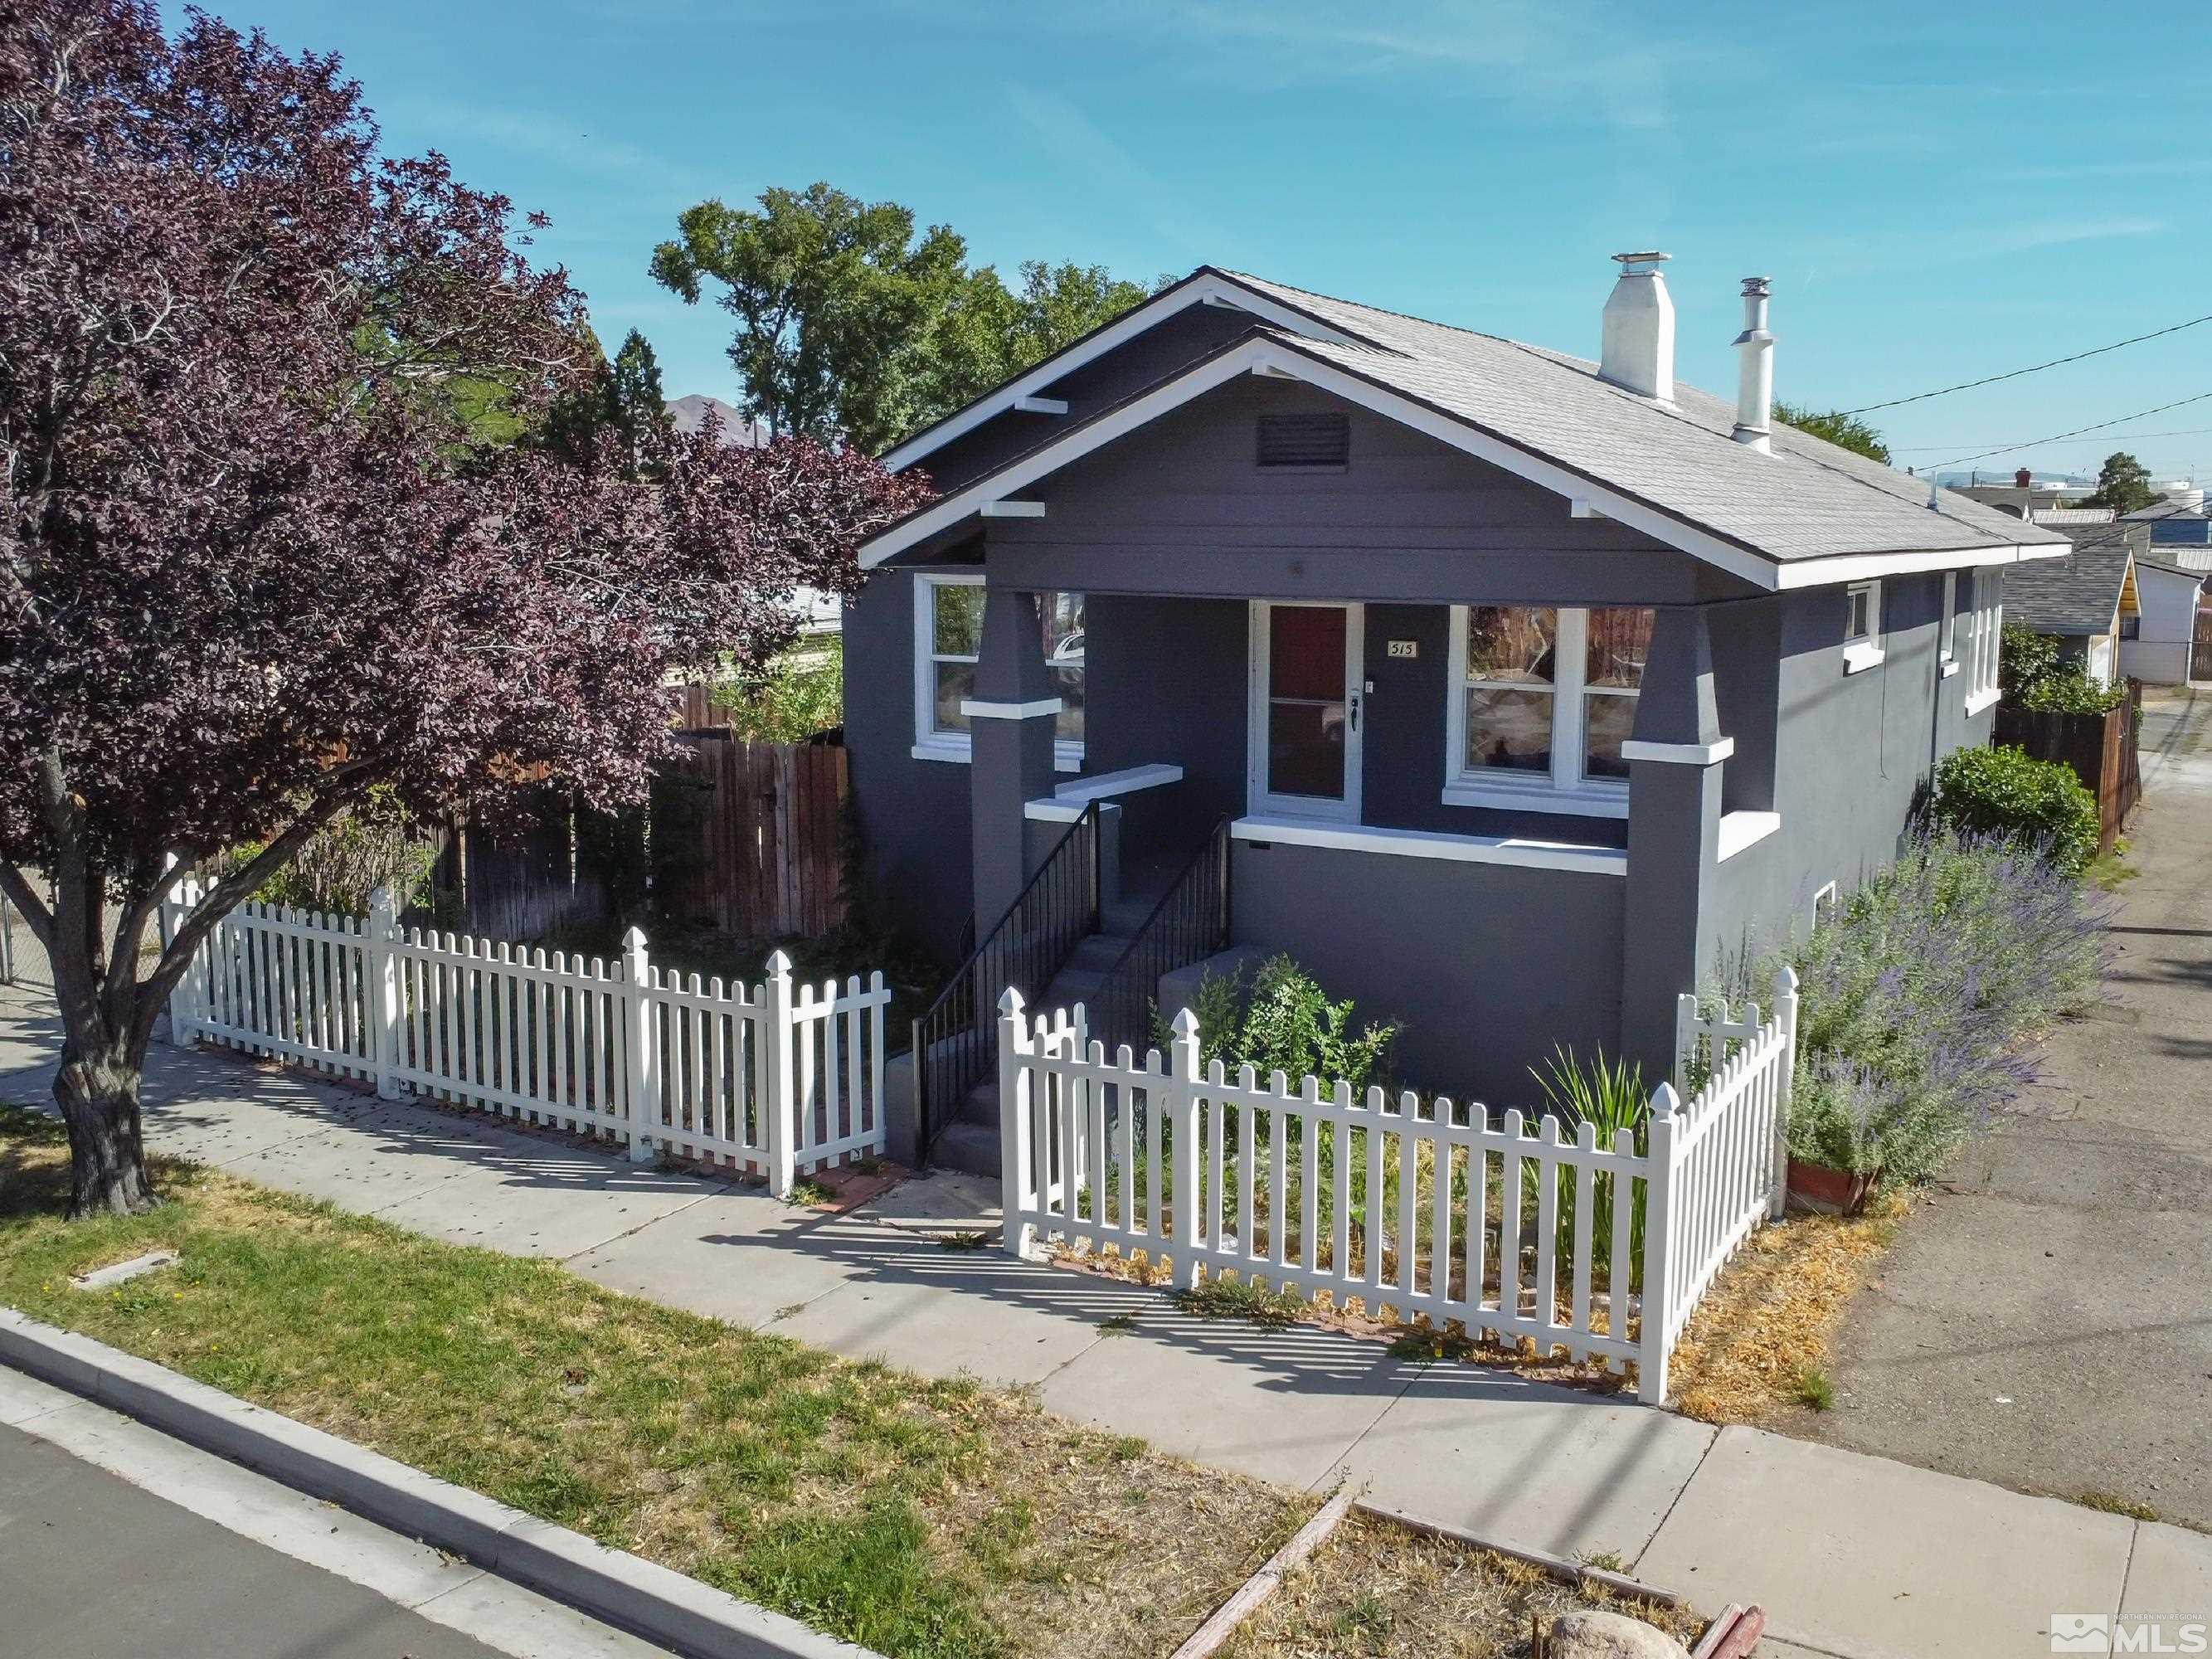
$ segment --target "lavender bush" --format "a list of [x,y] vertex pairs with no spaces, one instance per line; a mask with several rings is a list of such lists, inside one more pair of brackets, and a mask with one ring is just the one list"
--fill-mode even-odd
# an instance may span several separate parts
[[2012,1103],[2033,1073],[2020,1048],[2025,1036],[2084,1005],[2104,965],[2103,907],[2080,881],[2016,845],[1937,833],[1923,837],[1893,867],[1871,878],[1792,953],[1801,981],[1799,1057],[1790,1138],[1792,1156],[1862,1173],[1879,1169],[1887,1182],[1929,1180],[1972,1127]]

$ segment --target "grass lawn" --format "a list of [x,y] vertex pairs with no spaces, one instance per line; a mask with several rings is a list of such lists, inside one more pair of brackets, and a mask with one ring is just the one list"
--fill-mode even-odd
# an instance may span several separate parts
[[[157,1161],[155,1178],[170,1201],[139,1218],[66,1224],[67,1141],[58,1121],[0,1103],[0,1303],[95,1338],[893,1656],[1160,1655],[1170,1651],[1317,1508],[1318,1498],[1194,1465],[1046,1414],[1024,1395],[963,1381],[933,1382],[605,1291],[554,1264],[444,1243],[182,1163]],[[1237,1638],[1239,1654],[1526,1654],[1531,1614],[1580,1605],[1620,1607],[1682,1632],[1695,1619],[1558,1583],[1515,1561],[1355,1516]],[[181,1253],[179,1265],[101,1294],[75,1291],[70,1276],[164,1246]]]
[[[604,1291],[554,1265],[453,1246],[182,1164],[156,1170],[172,1201],[144,1218],[65,1224],[67,1146],[58,1123],[0,1105],[0,1302],[102,1340],[891,1656],[1091,1655],[1169,1651],[1308,1516],[1316,1500],[1165,1457],[1144,1444],[1053,1419],[1021,1395],[963,1382],[930,1382]],[[181,1251],[180,1265],[101,1295],[76,1291],[69,1275],[164,1245]]]

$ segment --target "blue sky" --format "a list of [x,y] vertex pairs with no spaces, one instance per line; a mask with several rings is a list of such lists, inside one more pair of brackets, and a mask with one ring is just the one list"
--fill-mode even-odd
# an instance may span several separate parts
[[[822,179],[963,232],[977,262],[1073,258],[1143,279],[1209,263],[1593,356],[1613,251],[1656,246],[1672,252],[1682,379],[1729,391],[1740,276],[1773,276],[1778,395],[1822,407],[1862,405],[2101,344],[2212,310],[2204,247],[2212,161],[2199,107],[2212,16],[2202,4],[2049,5],[1488,3],[1484,0],[1121,0],[1115,5],[902,0],[764,6],[748,0],[553,0],[512,8],[454,0],[211,0],[212,9],[289,46],[339,51],[364,85],[393,152],[443,149],[465,179],[553,216],[538,251],[572,269],[609,343],[635,325],[659,352],[668,392],[735,396],[724,313],[659,290],[645,264],[685,205]],[[1905,462],[1931,464],[2212,392],[2212,324],[2085,363],[1875,416]],[[2159,471],[2212,471],[2212,399],[2094,435],[1994,457],[1981,466],[2080,467],[2124,446]]]

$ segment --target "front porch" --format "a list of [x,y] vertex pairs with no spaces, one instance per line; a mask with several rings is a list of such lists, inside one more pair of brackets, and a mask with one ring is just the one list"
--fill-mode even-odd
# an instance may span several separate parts
[[[1613,607],[1346,599],[1243,599],[1170,594],[1093,593],[1080,599],[1079,744],[1070,775],[1067,653],[1054,660],[1042,618],[1068,614],[1068,595],[986,584],[969,698],[973,872],[978,918],[1004,915],[1084,807],[1096,802],[1103,945],[1082,945],[1030,996],[1096,1003],[1096,992],[1163,898],[1182,931],[1181,961],[1154,953],[1164,973],[1206,957],[1170,878],[1195,869],[1220,882],[1222,944],[1291,954],[1365,1015],[1401,1019],[1402,1080],[1510,1103],[1528,1096],[1528,1068],[1562,1045],[1638,1058],[1656,1073],[1670,1056],[1676,996],[1711,965],[1713,940],[1701,936],[1701,896],[1723,862],[1779,823],[1765,803],[1729,799],[1726,771],[1735,745],[1721,733],[1706,606]],[[1143,1047],[1146,1021],[1109,1036]],[[1203,850],[1219,842],[1218,877]]]

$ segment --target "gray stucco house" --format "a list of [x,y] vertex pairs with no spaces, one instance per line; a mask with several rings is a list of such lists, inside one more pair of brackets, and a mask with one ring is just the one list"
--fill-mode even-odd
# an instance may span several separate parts
[[1803,927],[1822,896],[1891,860],[1933,762],[1990,734],[2002,568],[2069,550],[2063,538],[1774,423],[1765,283],[1747,281],[1740,396],[1725,400],[1674,382],[1674,314],[1656,255],[1631,255],[1603,309],[1600,362],[1206,267],[884,456],[890,466],[926,470],[941,496],[863,546],[866,586],[847,610],[847,745],[873,888],[904,926],[952,960],[970,915],[987,936],[1070,817],[1096,797],[1118,818],[1121,902],[1100,918],[1109,949],[1139,926],[1161,884],[1216,836],[1224,843],[1232,943],[1293,954],[1334,994],[1403,1020],[1402,1077],[1503,1106],[1530,1099],[1528,1068],[1560,1044],[1638,1058],[1653,1075],[1669,1065],[1676,998],[1740,942]]

